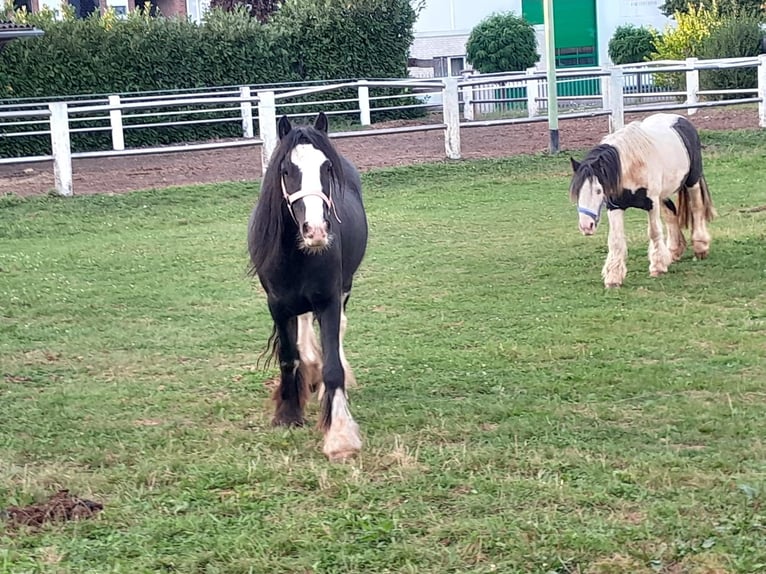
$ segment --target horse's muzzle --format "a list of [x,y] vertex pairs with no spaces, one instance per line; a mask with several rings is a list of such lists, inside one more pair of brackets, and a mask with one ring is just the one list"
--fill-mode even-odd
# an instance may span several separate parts
[[302,237],[306,247],[313,249],[323,248],[328,244],[329,236],[327,222],[324,222],[320,225],[312,225],[306,222],[302,226]]
[[596,229],[597,225],[594,219],[588,216],[580,215],[579,222],[579,228],[582,234],[586,236],[590,236],[594,234]]

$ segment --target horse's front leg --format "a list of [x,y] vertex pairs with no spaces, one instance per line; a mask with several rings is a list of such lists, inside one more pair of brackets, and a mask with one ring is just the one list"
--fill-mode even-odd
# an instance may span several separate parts
[[665,242],[662,226],[661,211],[660,206],[656,200],[653,206],[648,212],[648,235],[649,239],[648,256],[650,264],[649,269],[651,277],[657,277],[667,272],[669,266],[673,259],[670,251]]
[[303,415],[305,403],[308,395],[308,391],[299,370],[300,360],[297,344],[297,318],[286,316],[278,309],[272,308],[272,315],[277,330],[278,342],[278,353],[280,365],[280,383],[273,396],[276,405],[274,417],[271,423],[275,426],[302,426],[305,422]]
[[626,262],[627,256],[627,245],[624,228],[624,210],[620,209],[610,209],[608,212],[609,230],[608,235],[608,254],[602,271],[605,287],[610,288],[619,287],[622,285],[627,272]]
[[323,361],[323,377],[325,388],[322,404],[319,424],[324,433],[323,453],[332,461],[344,460],[361,451],[361,438],[359,428],[349,410],[345,386],[345,375],[340,353],[341,325],[341,302],[336,298],[325,309],[318,313]]

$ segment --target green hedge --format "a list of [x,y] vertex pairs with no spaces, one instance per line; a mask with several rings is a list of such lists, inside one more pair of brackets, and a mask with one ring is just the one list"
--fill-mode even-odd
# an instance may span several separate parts
[[[721,23],[703,42],[701,53],[702,58],[721,58],[758,56],[760,52],[760,43],[762,35],[759,19],[753,16],[729,16],[724,18]],[[748,68],[726,68],[715,70],[705,70],[701,72],[701,82],[705,89],[723,90],[736,89],[750,89],[757,88],[757,67]],[[753,96],[746,94],[726,94],[718,97],[722,99],[737,99]]]
[[[123,21],[110,14],[79,20],[67,17],[60,22],[45,14],[26,16],[26,20],[45,30],[45,36],[11,42],[0,56],[0,97],[6,105],[19,99],[202,88],[336,79],[406,77],[407,59],[416,14],[408,0],[288,0],[266,25],[242,12],[211,11],[202,25],[175,18],[152,18],[133,13]],[[190,126],[146,128],[125,131],[126,145],[133,147],[241,136],[241,124],[236,121],[231,123],[199,124]],[[11,128],[0,128],[0,156],[7,157],[51,153],[48,136],[2,138]],[[109,132],[89,134],[73,134],[73,151],[109,148]],[[125,124],[168,121],[166,117],[129,120]],[[308,105],[290,108],[290,112],[313,112],[321,108]],[[338,99],[340,94],[333,92],[305,99]],[[399,112],[397,117],[418,115],[419,109]],[[321,106],[326,111],[349,106]],[[207,116],[195,114],[188,119],[201,119]],[[377,113],[375,120],[392,115]]]

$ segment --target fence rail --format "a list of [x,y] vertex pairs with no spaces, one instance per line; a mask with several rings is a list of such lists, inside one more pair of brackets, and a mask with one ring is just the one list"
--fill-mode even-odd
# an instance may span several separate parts
[[[276,85],[209,88],[204,90],[118,95],[98,95],[51,101],[0,102],[0,139],[43,134],[49,136],[52,154],[0,159],[0,165],[53,161],[56,192],[62,195],[72,195],[72,159],[173,153],[260,145],[264,171],[277,144],[277,112],[293,117],[311,115],[329,105],[338,107],[326,113],[356,116],[362,129],[331,133],[332,138],[343,138],[443,130],[446,158],[461,158],[460,129],[547,121],[547,75],[532,69],[522,72],[465,76],[461,78],[339,81],[333,84]],[[758,102],[758,124],[766,129],[766,54],[758,57],[709,60],[664,61],[613,67],[558,70],[557,75],[561,120],[608,116],[610,131],[623,127],[625,113],[685,109],[690,115],[703,108]],[[125,130],[218,123],[241,123],[241,137],[223,141],[125,149]],[[757,89],[700,89],[700,70],[751,68],[757,69]],[[372,113],[417,108],[441,111],[442,122],[370,130]],[[111,132],[111,150],[71,152],[71,133]],[[683,91],[664,89],[657,78],[683,75]],[[329,92],[340,92],[337,99],[304,101],[310,97]],[[371,95],[371,91],[385,89],[386,95]],[[312,111],[299,110],[308,105]],[[726,96],[734,99],[712,99]]]

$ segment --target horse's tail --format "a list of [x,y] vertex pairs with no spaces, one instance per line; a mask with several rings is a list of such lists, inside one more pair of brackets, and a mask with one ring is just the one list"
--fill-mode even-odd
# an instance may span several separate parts
[[[692,207],[689,196],[689,190],[686,186],[682,186],[678,193],[678,223],[681,228],[688,228],[692,221]],[[700,188],[701,199],[704,210],[704,215],[705,221],[710,221],[717,215],[712,200],[706,180],[703,174],[700,178],[698,183]]]
[[700,185],[702,200],[705,211],[704,210],[705,221],[710,221],[716,217],[717,215],[704,174],[700,179]]
[[279,337],[275,323],[272,328],[272,331],[268,339],[266,347],[257,358],[256,365],[259,369],[261,360],[265,358],[264,368],[268,368],[274,360],[278,357],[279,349]]

